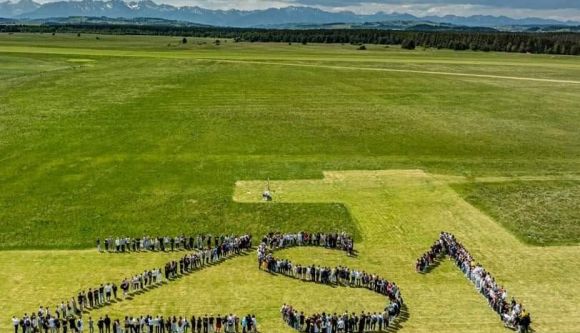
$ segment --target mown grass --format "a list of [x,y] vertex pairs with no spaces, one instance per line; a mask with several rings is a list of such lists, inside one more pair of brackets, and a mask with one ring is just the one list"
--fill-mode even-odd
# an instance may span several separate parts
[[[386,172],[352,171],[327,173],[324,180],[271,181],[277,203],[298,207],[305,203],[343,203],[348,207],[359,229],[361,240],[356,243],[357,257],[347,257],[343,252],[312,248],[301,248],[278,252],[278,256],[288,258],[297,263],[328,265],[345,265],[381,275],[396,282],[400,287],[407,305],[407,315],[400,323],[400,332],[503,332],[503,325],[481,296],[450,261],[445,260],[429,274],[417,274],[414,269],[414,260],[431,245],[441,230],[453,232],[469,249],[477,260],[490,270],[498,281],[532,313],[536,332],[578,332],[577,301],[580,296],[579,280],[575,268],[580,255],[577,247],[534,247],[523,244],[504,228],[464,200],[444,182],[420,171],[391,170]],[[233,312],[239,314],[254,313],[258,318],[262,332],[291,332],[280,319],[279,308],[284,303],[290,303],[308,313],[316,311],[379,311],[386,299],[367,291],[340,287],[335,288],[302,282],[257,270],[256,255],[252,253],[203,270],[137,296],[129,301],[122,301],[90,313],[94,318],[108,314],[114,317],[145,314],[180,315]],[[182,253],[164,254],[154,253],[118,255],[112,254],[99,254],[94,250],[65,251],[0,251],[0,301],[2,318],[36,309],[40,304],[51,306],[80,289],[161,265],[166,261],[179,257]],[[241,205],[253,205],[258,203],[263,181],[237,182],[234,199]],[[9,321],[4,320],[0,328],[8,329]]]
[[[415,259],[428,248],[441,231],[448,231],[456,235],[472,254],[508,291],[510,298],[515,297],[532,313],[533,327],[537,332],[577,332],[580,324],[576,315],[580,291],[575,267],[580,259],[580,247],[573,246],[535,247],[521,242],[500,224],[467,202],[448,185],[467,181],[469,177],[458,177],[449,182],[417,170],[387,170],[383,171],[361,171],[327,172],[323,180],[301,180],[272,182],[272,188],[277,189],[277,201],[292,203],[339,201],[345,203],[358,223],[364,240],[356,245],[360,255],[354,260],[341,259],[331,256],[316,258],[305,251],[292,255],[292,259],[302,262],[313,262],[333,265],[343,263],[387,276],[400,286],[409,309],[409,318],[402,323],[402,332],[500,332],[505,330],[497,316],[488,306],[484,299],[464,277],[451,261],[445,260],[429,274],[417,274],[414,269]],[[257,182],[238,182],[234,199],[241,202],[255,202]],[[307,309],[320,309],[324,298],[308,298],[300,294],[299,286],[281,300],[304,303],[308,301]],[[346,306],[341,303],[325,306],[331,310]]]
[[580,201],[580,183],[576,182],[519,182],[485,183],[474,183],[455,185],[455,189],[469,202],[491,216],[524,241],[534,245],[577,245],[580,240],[580,213],[578,205]]

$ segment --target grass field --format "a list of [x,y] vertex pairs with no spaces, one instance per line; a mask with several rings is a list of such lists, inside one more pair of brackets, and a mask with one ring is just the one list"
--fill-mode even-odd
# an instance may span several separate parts
[[500,222],[508,229],[517,234],[521,235],[524,242],[536,245],[548,245],[552,244],[565,245],[572,245],[577,244],[580,237],[580,211],[577,206],[580,201],[580,182],[572,182],[542,181],[538,182],[479,183],[465,186],[459,185],[456,189],[471,203]]
[[[427,276],[414,273],[414,260],[429,247],[442,229],[456,233],[480,261],[532,312],[535,329],[544,332],[580,332],[580,289],[578,285],[578,190],[580,167],[580,58],[429,50],[407,51],[370,45],[366,52],[349,45],[307,45],[223,43],[217,47],[207,40],[195,39],[181,46],[178,38],[139,36],[101,36],[0,34],[0,250],[0,328],[7,329],[8,317],[55,303],[80,288],[151,268],[180,254],[158,254],[115,256],[98,255],[92,248],[96,238],[105,236],[210,232],[251,232],[257,236],[270,230],[346,230],[358,236],[360,257],[352,258],[318,249],[287,250],[287,255],[301,262],[343,263],[388,276],[400,285],[410,311],[401,331],[501,332],[499,321],[451,263],[445,262]],[[305,310],[319,309],[326,303],[334,309],[380,309],[383,299],[366,291],[316,286],[258,272],[253,254],[192,275],[180,281],[93,314],[123,314],[248,311],[256,313],[265,332],[285,332],[277,312],[285,301]],[[257,203],[267,177],[272,180],[276,203]]]

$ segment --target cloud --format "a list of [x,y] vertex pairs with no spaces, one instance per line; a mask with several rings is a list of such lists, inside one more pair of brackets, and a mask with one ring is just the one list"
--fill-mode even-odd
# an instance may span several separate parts
[[197,6],[209,9],[227,9],[250,10],[273,8],[278,8],[287,7],[297,3],[292,2],[295,0],[153,0],[157,3],[166,3],[181,6]]
[[472,5],[484,7],[489,7],[523,9],[564,9],[571,8],[580,9],[580,0],[382,0],[378,1],[366,0],[295,0],[295,2],[303,5],[312,6],[339,7],[362,6],[366,4],[399,5],[428,5],[432,6],[463,5]]
[[[450,15],[466,16],[477,15],[491,15],[498,16],[502,15],[516,18],[537,17],[551,19],[580,21],[580,0],[152,0],[158,3],[164,3],[179,6],[197,6],[210,9],[230,9],[249,10],[286,7],[291,6],[307,6],[314,7],[329,11],[351,11],[361,14],[371,14],[379,11],[408,13],[417,16],[426,16],[435,15],[439,16]],[[43,3],[63,0],[35,0]]]
[[361,4],[337,7],[313,6],[328,11],[351,11],[360,14],[372,14],[380,11],[388,13],[396,12],[403,13],[408,13],[419,17],[428,16],[439,16],[452,15],[463,16],[482,15],[505,16],[516,18],[520,18],[537,17],[547,19],[565,20],[580,21],[580,9],[545,9],[541,10],[537,9],[519,8],[491,7],[491,6],[451,4],[387,4],[374,2]]

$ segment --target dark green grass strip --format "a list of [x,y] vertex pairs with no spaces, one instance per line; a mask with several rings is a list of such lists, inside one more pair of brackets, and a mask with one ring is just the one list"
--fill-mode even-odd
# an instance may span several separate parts
[[543,182],[476,183],[453,186],[468,202],[480,209],[503,225],[520,239],[528,244],[545,246],[554,245],[576,245],[580,243],[580,182],[566,181],[547,181]]

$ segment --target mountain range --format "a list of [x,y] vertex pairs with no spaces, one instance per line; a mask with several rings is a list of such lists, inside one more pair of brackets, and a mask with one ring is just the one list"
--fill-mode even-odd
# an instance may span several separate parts
[[158,4],[150,0],[127,1],[119,0],[97,0],[59,1],[40,4],[30,0],[21,0],[17,2],[0,2],[0,17],[12,19],[41,19],[71,17],[102,17],[131,19],[136,18],[153,18],[189,22],[206,25],[237,27],[276,27],[280,28],[298,25],[321,25],[335,23],[363,24],[369,22],[395,22],[406,21],[429,22],[469,27],[488,27],[492,28],[517,26],[580,25],[579,22],[566,21],[538,18],[527,18],[517,19],[503,16],[476,15],[467,17],[451,15],[419,17],[404,13],[390,13],[380,12],[369,15],[362,15],[347,11],[337,12],[330,12],[310,7],[290,7],[248,11],[236,10],[212,10],[194,6],[174,6],[166,4]]

